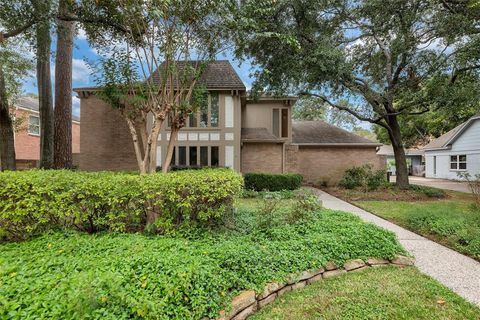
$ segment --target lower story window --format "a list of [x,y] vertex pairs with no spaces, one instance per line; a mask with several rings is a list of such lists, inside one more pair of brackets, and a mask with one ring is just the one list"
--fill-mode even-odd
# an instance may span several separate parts
[[465,155],[452,155],[450,159],[450,169],[453,170],[466,170],[467,168],[467,156]]
[[174,148],[172,158],[171,164],[172,166],[176,165],[181,167],[190,166],[194,167],[199,166],[205,167],[210,166],[214,167],[219,166],[219,146],[179,146]]

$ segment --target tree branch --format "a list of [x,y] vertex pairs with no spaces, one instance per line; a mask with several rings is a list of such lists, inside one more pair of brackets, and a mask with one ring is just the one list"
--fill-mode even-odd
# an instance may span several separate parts
[[310,96],[318,98],[326,103],[332,107],[333,107],[339,110],[349,113],[358,119],[362,121],[364,121],[379,125],[388,129],[388,126],[384,123],[383,122],[384,117],[382,116],[379,117],[374,119],[363,116],[357,112],[347,107],[341,106],[332,102],[327,98],[325,96],[307,92],[302,92],[298,95]]
[[37,21],[35,20],[30,20],[32,21],[28,21],[27,23],[16,29],[8,32],[2,33],[0,33],[0,43],[1,43],[5,40],[11,37],[14,37],[22,33],[34,25]]

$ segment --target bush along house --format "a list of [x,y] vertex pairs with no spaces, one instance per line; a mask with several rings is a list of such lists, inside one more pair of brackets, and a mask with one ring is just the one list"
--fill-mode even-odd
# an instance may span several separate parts
[[[213,61],[208,64],[199,82],[209,90],[208,101],[197,113],[190,116],[185,127],[180,130],[174,151],[172,166],[179,167],[195,167],[212,166],[229,167],[239,172],[301,173],[307,183],[322,184],[332,184],[337,183],[347,168],[369,164],[378,169],[385,169],[385,158],[376,154],[377,148],[381,145],[321,121],[308,121],[296,122],[292,121],[292,110],[297,99],[291,96],[277,97],[265,95],[255,99],[248,97],[245,86],[236,72],[228,61]],[[82,131],[80,137],[81,152],[79,165],[81,170],[138,170],[131,136],[124,120],[118,112],[95,94],[98,88],[75,88],[81,100]],[[170,135],[169,130],[165,121],[158,139],[157,156],[157,164],[160,166],[165,156]]]

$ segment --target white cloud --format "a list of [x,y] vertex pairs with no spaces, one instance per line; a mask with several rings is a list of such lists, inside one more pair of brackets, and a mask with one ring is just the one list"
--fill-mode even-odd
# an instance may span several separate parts
[[85,30],[83,28],[79,28],[77,34],[77,38],[81,40],[86,40],[87,38]]
[[72,81],[80,83],[84,83],[84,84],[89,82],[90,70],[86,62],[80,59],[73,59],[72,62]]

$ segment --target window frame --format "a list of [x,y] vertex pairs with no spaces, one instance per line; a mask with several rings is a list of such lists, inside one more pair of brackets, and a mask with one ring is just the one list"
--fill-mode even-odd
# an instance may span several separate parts
[[[454,171],[459,172],[467,171],[468,169],[467,161],[468,159],[466,154],[456,154],[454,155],[450,155],[450,162],[449,160],[450,166],[450,171]],[[465,168],[460,168],[461,164],[465,164]],[[464,161],[460,161],[461,157],[464,157]],[[455,165],[455,168],[452,168],[453,165]]]
[[[289,108],[281,107],[276,108],[272,108],[271,118],[272,120],[272,134],[281,139],[288,139],[290,131],[290,113]],[[286,120],[284,124],[284,119]]]
[[[29,135],[36,136],[40,136],[41,131],[40,124],[40,118],[38,115],[34,115],[30,114],[28,117],[28,121],[27,132]],[[32,124],[31,122],[31,118],[35,118],[38,119],[38,124]],[[32,132],[31,129],[32,127],[37,128],[38,128],[38,133],[36,132]]]
[[[218,129],[220,125],[220,94],[215,92],[209,92],[207,96],[206,103],[207,101],[207,110],[202,110],[202,106],[195,112],[189,115],[188,119],[187,119],[185,128],[196,129]],[[215,101],[217,110],[216,111],[217,118],[216,125],[212,127],[212,118],[213,112],[212,114],[213,101]],[[201,125],[202,121],[202,115],[206,116],[207,124],[204,126]],[[193,117],[196,124],[195,127],[191,125],[192,119]],[[211,99],[213,95],[217,95],[215,99]],[[202,111],[206,111],[207,112],[202,112]],[[170,128],[170,125],[167,126]]]

